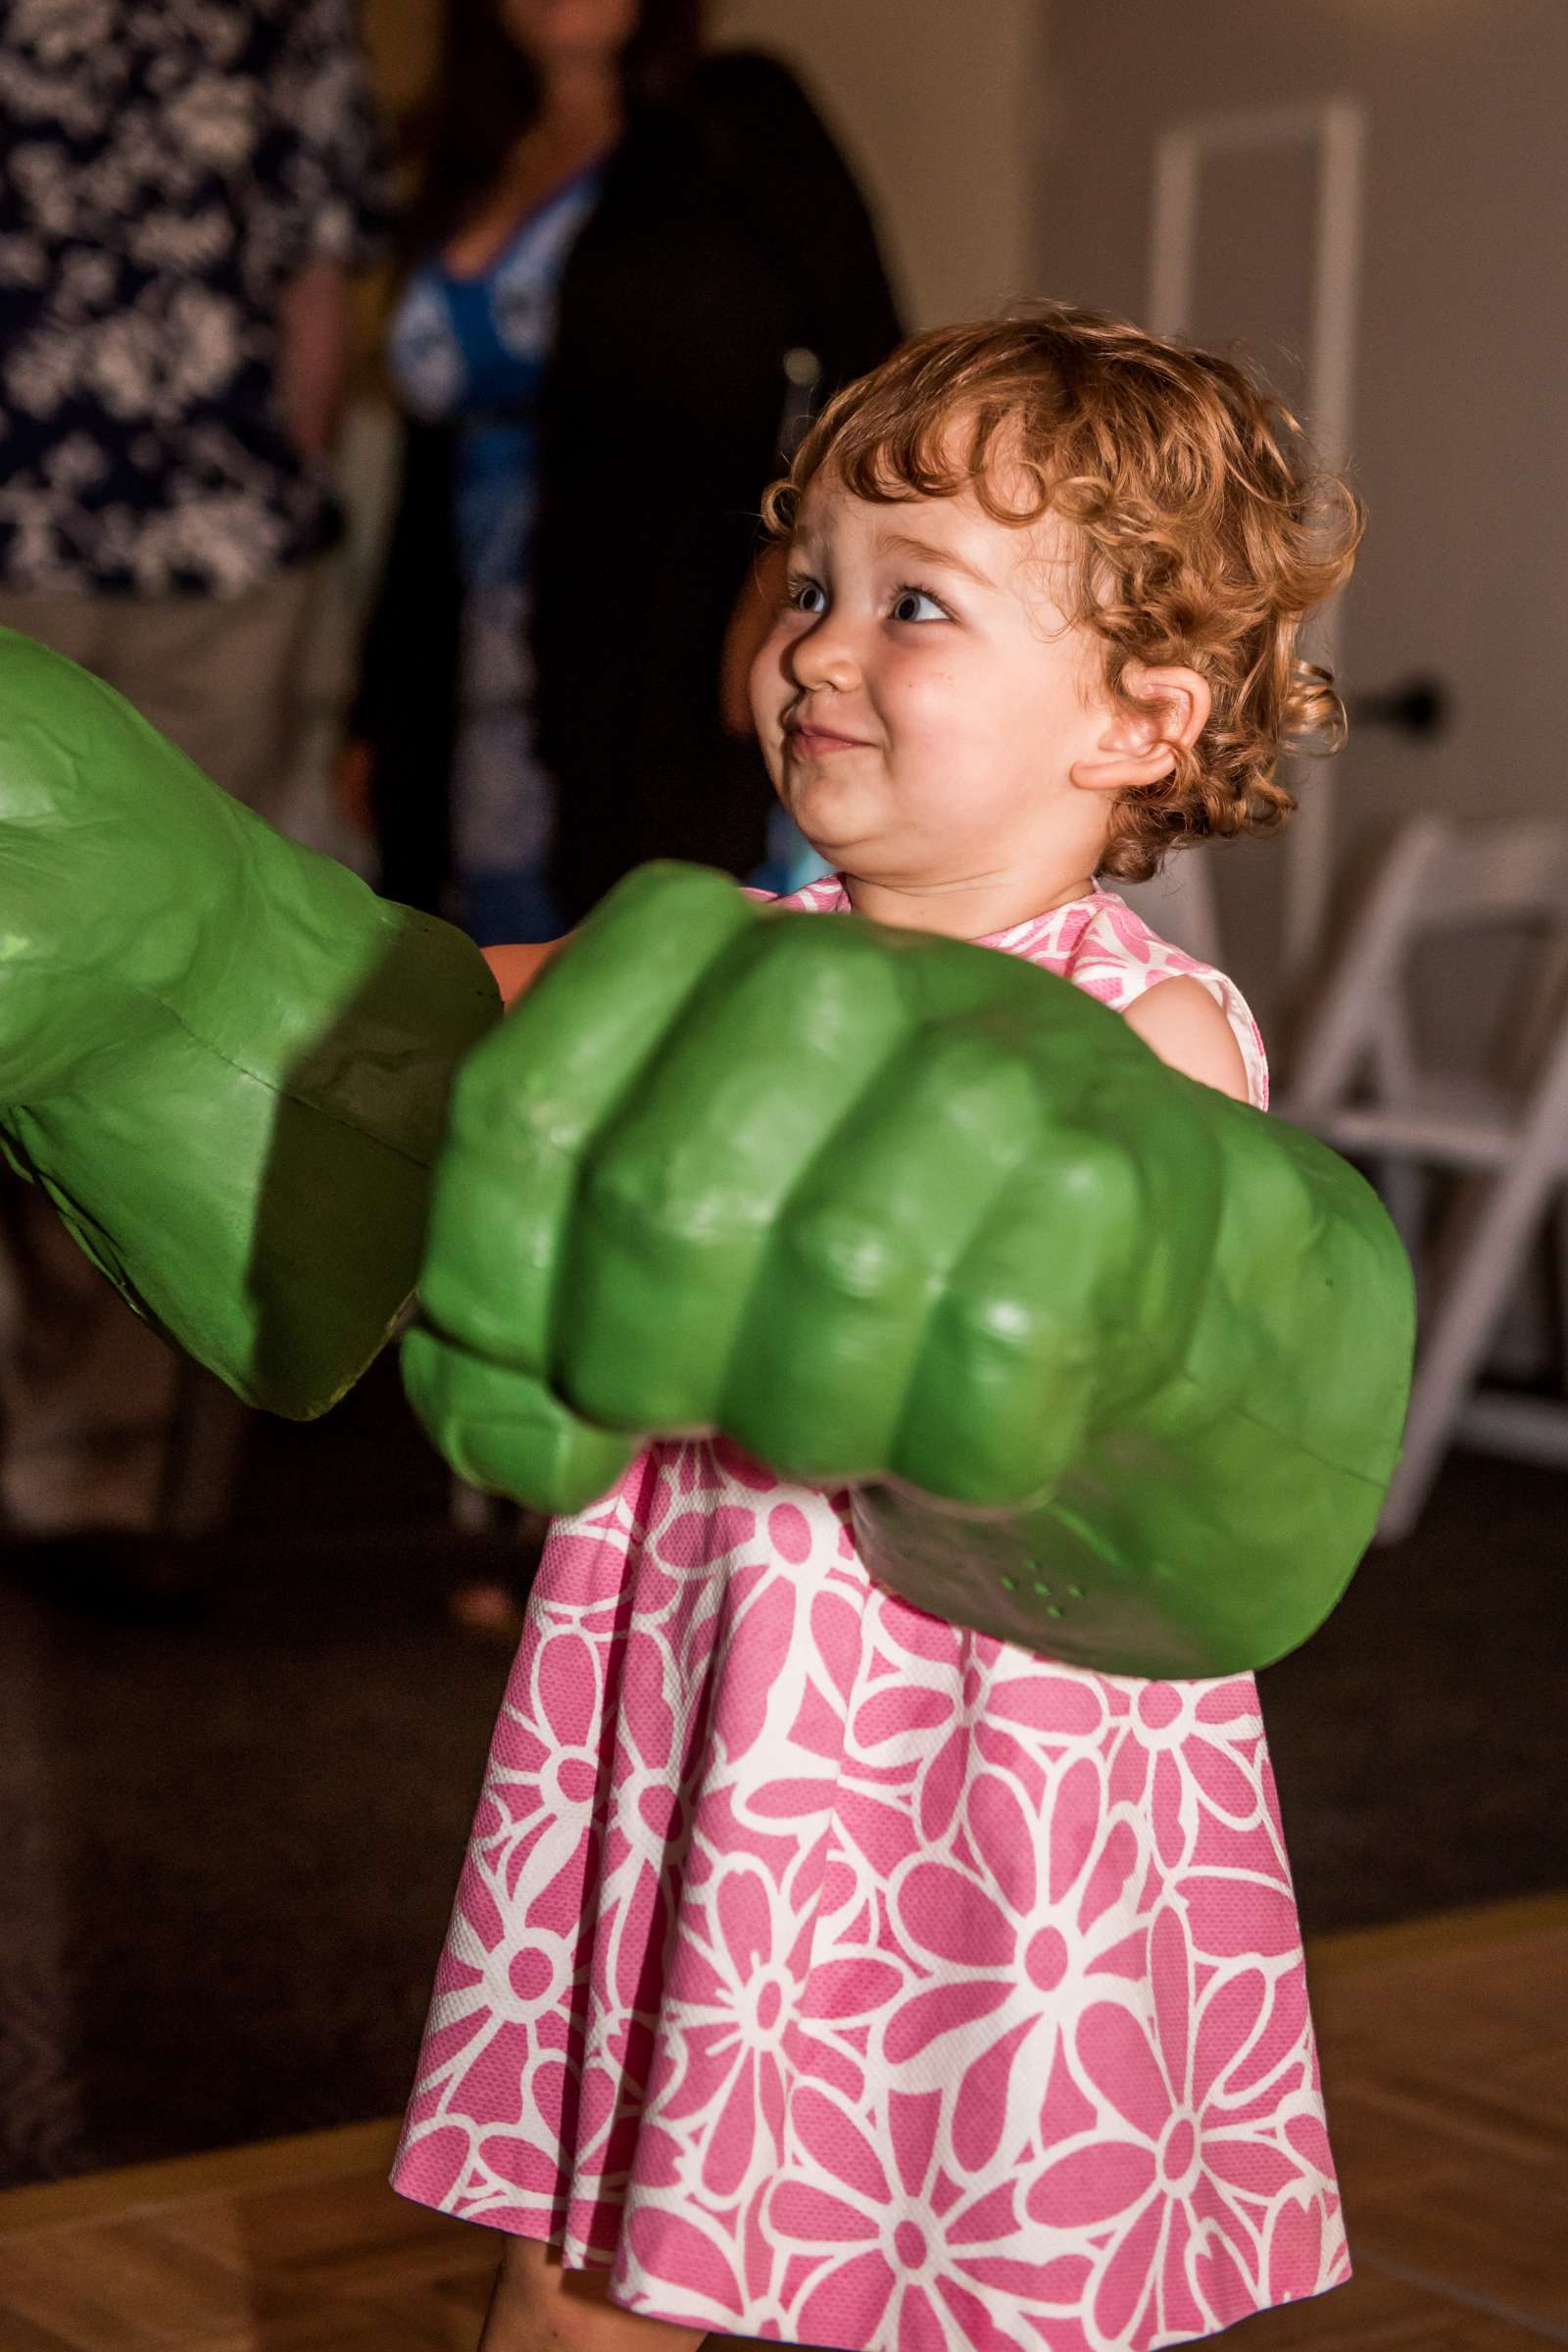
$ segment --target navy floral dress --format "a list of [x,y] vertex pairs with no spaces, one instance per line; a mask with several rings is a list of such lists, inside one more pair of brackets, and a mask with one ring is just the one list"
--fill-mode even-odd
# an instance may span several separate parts
[[373,118],[350,0],[3,0],[0,11],[0,577],[14,591],[237,595],[318,551],[334,527],[329,480],[291,446],[277,404],[278,292],[318,256],[354,265],[367,259],[384,195]]

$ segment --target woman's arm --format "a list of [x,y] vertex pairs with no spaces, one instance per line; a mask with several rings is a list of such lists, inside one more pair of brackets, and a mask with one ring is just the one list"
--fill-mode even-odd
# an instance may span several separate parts
[[335,445],[341,418],[348,367],[350,334],[349,280],[344,267],[334,259],[318,255],[285,285],[279,299],[280,347],[278,372],[279,396],[290,434],[300,453],[310,460],[326,460]]

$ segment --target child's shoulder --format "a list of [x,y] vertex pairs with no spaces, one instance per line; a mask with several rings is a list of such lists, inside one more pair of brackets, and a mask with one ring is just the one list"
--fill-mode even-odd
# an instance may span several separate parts
[[1121,1013],[1164,983],[1183,979],[1201,988],[1223,1012],[1246,1068],[1249,1098],[1256,1107],[1266,1107],[1268,1097],[1267,1061],[1260,1031],[1242,993],[1227,975],[1160,936],[1115,892],[1100,889],[1018,929],[1034,938],[1007,942],[1010,950],[1054,970]]
[[[1219,1005],[1242,1056],[1250,1102],[1266,1108],[1268,1098],[1267,1062],[1260,1033],[1242,993],[1227,976],[1159,936],[1117,893],[1097,887],[1093,892],[1025,920],[979,943],[1033,962],[1062,977],[1123,1014],[1153,988],[1181,978],[1198,984]],[[848,896],[841,876],[828,874],[784,897],[751,888],[747,895],[783,910],[832,912],[848,909]]]

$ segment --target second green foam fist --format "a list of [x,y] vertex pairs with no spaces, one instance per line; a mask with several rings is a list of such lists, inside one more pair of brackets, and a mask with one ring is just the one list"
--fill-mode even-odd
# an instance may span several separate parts
[[[1396,1446],[1409,1346],[1408,1286],[1397,1245],[1361,1181],[1319,1146],[1165,1069],[1118,1018],[1064,982],[990,951],[842,918],[764,911],[705,869],[650,866],[624,883],[462,1071],[437,1180],[418,1328],[405,1344],[410,1393],[457,1468],[544,1508],[572,1510],[605,1491],[646,1438],[720,1429],[789,1479],[857,1487],[863,1549],[880,1578],[960,1623],[1124,1671],[1208,1673],[1259,1662],[1302,1638],[1332,1602],[1367,1540]],[[1079,1591],[1070,1625],[1040,1602],[1054,1570]]]

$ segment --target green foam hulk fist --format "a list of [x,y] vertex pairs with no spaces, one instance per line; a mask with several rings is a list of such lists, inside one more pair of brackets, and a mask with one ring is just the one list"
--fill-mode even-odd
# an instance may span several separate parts
[[420,1321],[404,1342],[406,1384],[444,1453],[465,1474],[550,1510],[580,1508],[606,1490],[647,1437],[720,1429],[788,1478],[853,1488],[857,1538],[873,1576],[934,1613],[1083,1666],[1154,1676],[1214,1675],[1261,1665],[1303,1640],[1333,1604],[1369,1539],[1397,1449],[1413,1341],[1410,1277],[1396,1238],[1368,1187],[1317,1142],[1165,1068],[1119,1018],[1063,981],[995,952],[861,921],[762,910],[704,868],[645,867],[614,892],[460,1074],[433,1200]]
[[499,1016],[498,999],[481,956],[458,932],[378,899],[340,865],[290,843],[220,792],[109,688],[28,639],[0,630],[0,1130],[13,1162],[46,1188],[78,1242],[138,1309],[254,1403],[302,1418],[322,1410],[352,1383],[384,1342],[413,1286],[451,1073],[464,1051]]
[[559,1510],[594,1500],[650,1436],[720,1429],[789,1478],[852,1488],[857,1540],[871,1574],[927,1610],[1086,1667],[1152,1676],[1220,1674],[1264,1663],[1304,1638],[1336,1599],[1371,1532],[1397,1447],[1411,1346],[1411,1289],[1401,1250],[1368,1188],[1317,1143],[1165,1069],[1113,1013],[1029,964],[959,943],[756,907],[723,877],[693,867],[646,867],[604,904],[505,1024],[482,957],[459,933],[377,899],[342,868],[287,842],[213,786],[109,689],[27,640],[0,630],[0,1143],[133,1304],[251,1401],[293,1416],[319,1412],[352,1383],[395,1325],[420,1265],[423,1313],[404,1344],[408,1388],[452,1464],[479,1482]]

